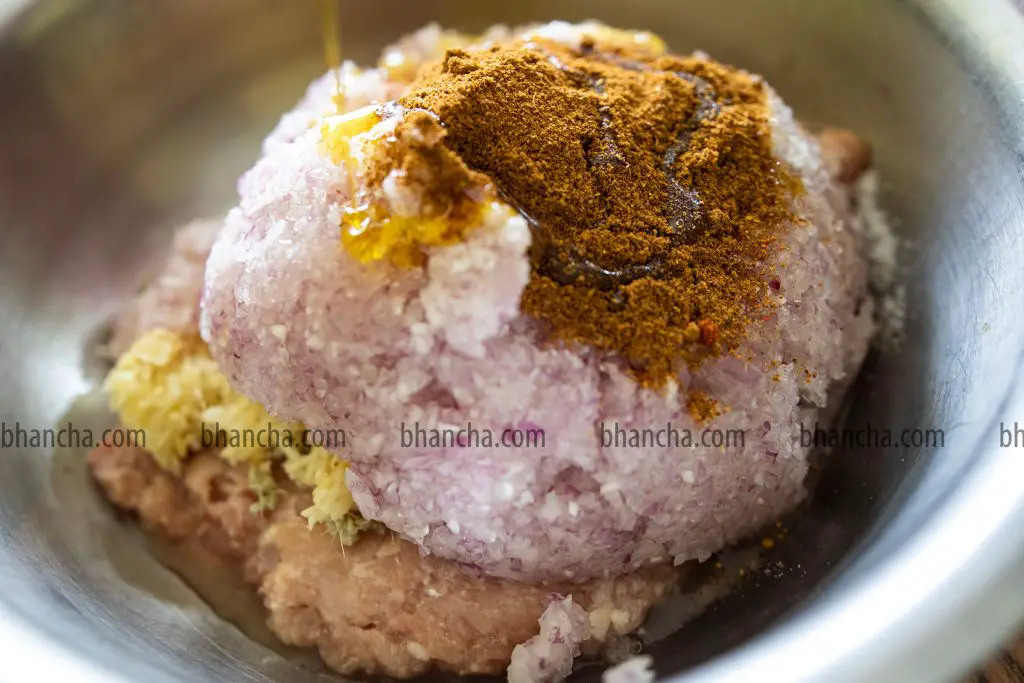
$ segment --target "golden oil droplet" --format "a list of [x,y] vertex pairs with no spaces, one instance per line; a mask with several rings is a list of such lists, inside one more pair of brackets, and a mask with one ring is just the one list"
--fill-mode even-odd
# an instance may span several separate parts
[[370,105],[345,114],[328,117],[321,123],[321,133],[325,149],[336,164],[344,164],[350,162],[350,140],[354,137],[368,132],[382,120],[375,106]]
[[345,102],[344,87],[341,73],[342,61],[342,49],[340,15],[340,0],[321,0],[321,15],[325,61],[329,70],[333,71],[335,78],[335,88],[334,101],[338,112],[344,111]]

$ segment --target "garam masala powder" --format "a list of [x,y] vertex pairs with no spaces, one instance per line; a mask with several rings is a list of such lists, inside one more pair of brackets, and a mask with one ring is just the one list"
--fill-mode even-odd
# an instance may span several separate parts
[[552,341],[584,345],[621,355],[642,385],[658,388],[688,364],[693,367],[708,356],[731,352],[739,346],[748,323],[771,305],[763,266],[780,231],[797,221],[790,208],[802,185],[772,154],[771,115],[766,88],[760,79],[705,58],[653,54],[643,49],[589,39],[578,49],[545,40],[511,42],[475,51],[450,49],[440,62],[424,67],[399,103],[403,116],[390,140],[370,162],[369,183],[379,183],[396,168],[407,178],[423,178],[424,204],[433,215],[451,217],[435,245],[464,238],[468,218],[481,198],[469,189],[485,185],[527,217],[533,233],[532,274],[521,301],[524,312],[541,321]]

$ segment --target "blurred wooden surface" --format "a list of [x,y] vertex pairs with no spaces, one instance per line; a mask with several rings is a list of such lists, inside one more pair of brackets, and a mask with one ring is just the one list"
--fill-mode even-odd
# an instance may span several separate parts
[[984,668],[965,683],[1024,683],[1024,639],[1014,645],[1000,650]]

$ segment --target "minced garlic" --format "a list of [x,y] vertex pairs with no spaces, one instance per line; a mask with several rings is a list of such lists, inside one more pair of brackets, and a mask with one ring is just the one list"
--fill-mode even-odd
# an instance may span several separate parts
[[[143,334],[119,359],[103,385],[112,406],[125,428],[144,430],[147,448],[162,467],[173,473],[179,473],[183,461],[192,453],[201,449],[221,431],[242,433],[273,429],[282,434],[289,432],[293,435],[292,444],[300,444],[304,427],[299,424],[285,424],[273,418],[263,407],[235,391],[210,355],[208,347],[199,337],[158,329]],[[346,543],[351,543],[367,522],[359,517],[343,477],[348,463],[320,447],[305,450],[286,443],[276,448],[253,445],[233,445],[228,441],[218,455],[233,465],[248,465],[249,486],[258,498],[252,509],[257,513],[274,509],[280,493],[273,475],[274,460],[282,459],[284,473],[300,487],[312,489],[313,505],[302,513],[311,526],[322,524]]]

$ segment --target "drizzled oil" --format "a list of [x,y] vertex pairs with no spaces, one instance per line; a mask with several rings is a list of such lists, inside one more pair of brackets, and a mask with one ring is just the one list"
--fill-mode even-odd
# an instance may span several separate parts
[[344,85],[342,74],[342,44],[340,0],[320,0],[320,18],[324,57],[327,69],[334,74],[335,84],[335,89],[333,98],[338,112],[343,111],[345,102]]

